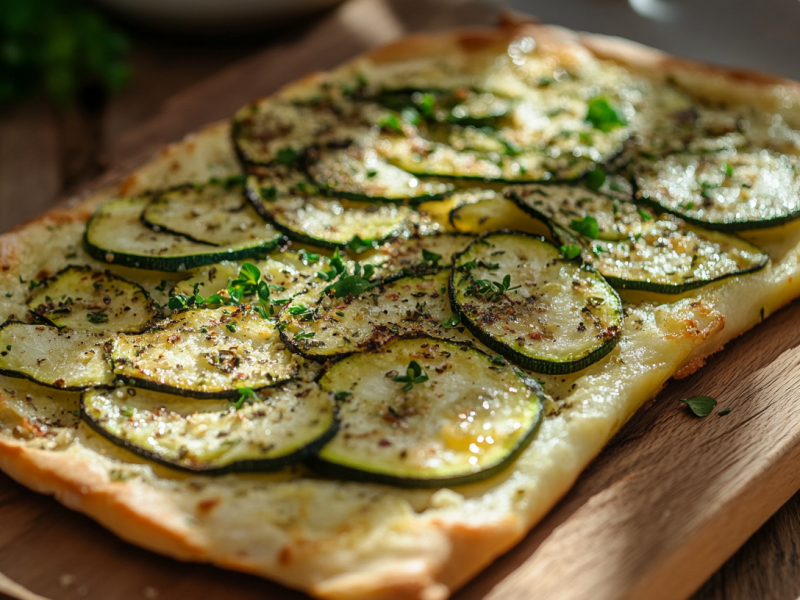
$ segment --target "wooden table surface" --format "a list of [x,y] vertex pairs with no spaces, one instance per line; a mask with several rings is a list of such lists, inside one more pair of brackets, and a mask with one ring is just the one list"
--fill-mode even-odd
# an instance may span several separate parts
[[[243,103],[297,77],[310,64],[320,69],[334,66],[356,52],[414,30],[433,29],[469,23],[489,23],[496,17],[496,8],[470,0],[440,0],[436,10],[427,10],[421,1],[349,0],[345,5],[305,26],[266,40],[250,39],[232,43],[186,44],[134,33],[134,65],[139,68],[130,88],[112,101],[104,118],[105,140],[101,165],[108,165],[105,181],[143,161],[152,151],[208,122],[225,117]],[[4,230],[42,212],[61,195],[62,176],[59,172],[64,130],[75,125],[55,114],[41,101],[29,101],[0,116],[0,220]],[[795,495],[750,538],[693,596],[694,600],[767,598],[795,600],[800,594],[800,494]],[[54,500],[32,493],[0,474],[0,508],[24,505],[35,506],[46,518],[30,522],[21,519],[18,530],[5,535],[40,538],[41,573],[28,574],[31,582],[51,568],[47,558],[64,535],[81,539],[77,546],[89,556],[99,547],[124,554],[130,569],[157,574],[152,586],[116,591],[113,598],[159,598],[159,576],[166,578],[178,570],[183,578],[211,569],[200,565],[181,565],[126,545],[91,521],[60,506]],[[753,360],[746,375],[757,376],[760,368],[779,368],[783,359],[789,369],[795,357],[790,350],[800,343],[800,330],[793,334],[800,307],[794,305],[771,317],[764,326],[730,345],[764,344],[764,352]],[[570,500],[602,479],[604,466],[625,444],[635,444],[639,436],[676,417],[662,395],[657,403],[639,412],[583,477],[559,507],[558,515],[568,511]],[[225,592],[235,590],[248,598],[270,592],[271,586],[258,579],[214,570],[212,579],[218,582],[219,597],[236,597]],[[104,597],[91,588],[91,581],[59,572],[63,598]],[[724,374],[724,353],[699,374],[676,384],[670,398],[703,382],[713,385],[712,369]],[[0,572],[17,572],[16,556],[0,552]],[[787,354],[768,356],[767,341],[782,336],[780,350]],[[499,560],[500,569],[512,569],[522,549]],[[484,585],[487,597],[498,582],[490,577],[476,580],[477,589]],[[302,42],[309,38],[326,40],[323,52]],[[226,85],[230,81],[240,81],[245,72],[252,83],[249,87]],[[559,526],[557,520],[544,528],[550,533]],[[357,26],[368,21],[371,27]]]

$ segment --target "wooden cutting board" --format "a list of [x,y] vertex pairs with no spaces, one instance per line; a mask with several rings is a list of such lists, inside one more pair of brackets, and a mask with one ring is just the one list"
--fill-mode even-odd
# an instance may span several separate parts
[[[526,539],[454,596],[458,600],[584,599],[686,599],[800,487],[800,385],[800,305],[793,304],[731,344],[696,375],[670,384],[653,403],[639,411],[581,477],[566,497]],[[298,600],[307,597],[258,578],[203,565],[182,563],[129,546],[87,518],[64,508],[50,498],[34,494],[0,474],[0,572],[36,595],[27,596],[0,576],[0,590],[20,598],[113,600],[174,599]],[[467,0],[411,1],[350,0],[299,41],[255,55],[173,98],[158,117],[116,143],[115,170],[103,182],[107,182],[140,163],[157,148],[213,120],[229,116],[238,106],[312,70],[330,68],[358,52],[410,31],[492,22],[497,16],[490,6]],[[678,399],[706,393],[733,410],[728,416],[697,419],[688,414]]]

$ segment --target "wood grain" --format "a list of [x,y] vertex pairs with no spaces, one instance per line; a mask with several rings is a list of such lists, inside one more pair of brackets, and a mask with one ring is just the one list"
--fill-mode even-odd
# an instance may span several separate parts
[[[770,317],[763,325],[735,341],[694,376],[670,384],[654,403],[638,412],[583,475],[562,502],[518,545],[454,597],[459,600],[550,598],[687,598],[800,487],[800,405],[793,401],[800,388],[800,328],[794,325],[800,315],[797,303]],[[300,599],[306,597],[263,580],[202,565],[180,563],[130,546],[89,520],[0,476],[0,571],[23,586],[52,600],[168,598]],[[239,105],[309,71],[332,66],[359,51],[392,38],[407,30],[488,21],[495,11],[476,2],[381,2],[377,0],[356,0],[345,5],[295,44],[269,49],[230,68],[174,97],[158,117],[116,143],[113,177],[144,160],[160,146],[230,112]],[[798,549],[791,534],[800,518],[797,501],[769,522],[778,537],[755,536],[747,546],[781,545],[759,563],[757,550],[731,561],[698,592],[696,599],[787,598],[788,587],[747,576],[749,572],[772,567],[797,581]],[[677,400],[698,393],[710,394],[734,410],[726,417],[692,418]]]

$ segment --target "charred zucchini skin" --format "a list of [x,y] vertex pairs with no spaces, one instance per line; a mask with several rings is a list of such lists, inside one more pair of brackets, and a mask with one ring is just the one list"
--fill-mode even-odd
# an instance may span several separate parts
[[651,198],[640,190],[634,179],[633,183],[637,200],[659,212],[664,212],[672,214],[694,225],[717,231],[733,233],[761,229],[766,229],[783,225],[800,218],[800,210],[794,211],[783,216],[770,219],[733,221],[725,222],[704,220],[693,217],[679,210],[673,209]]
[[250,460],[237,461],[225,466],[193,468],[180,464],[165,458],[157,453],[145,449],[127,440],[117,437],[105,429],[88,414],[85,407],[85,398],[86,390],[82,391],[80,402],[80,417],[91,429],[114,444],[130,452],[143,458],[166,467],[188,473],[216,476],[232,473],[271,472],[278,471],[301,462],[314,455],[335,436],[339,429],[338,408],[334,408],[334,418],[328,430],[320,437],[303,447],[292,453],[272,459]]
[[[601,346],[586,356],[574,361],[556,362],[538,359],[528,356],[517,351],[509,345],[497,339],[486,332],[461,309],[457,300],[455,280],[456,264],[460,256],[470,251],[473,246],[488,237],[500,234],[510,234],[528,237],[552,246],[557,250],[556,245],[541,236],[524,232],[509,230],[499,230],[488,234],[476,240],[462,252],[453,256],[453,266],[450,277],[449,294],[452,310],[461,315],[461,323],[483,344],[524,369],[544,374],[556,375],[572,373],[583,369],[600,360],[612,351],[618,343],[620,338],[620,330]],[[622,301],[616,292],[612,289],[618,308],[618,315],[622,315]],[[605,282],[604,278],[598,273],[591,269],[598,279]]]
[[[276,249],[279,245],[285,242],[285,238],[278,238],[251,246],[230,250],[213,250],[206,254],[191,254],[176,256],[161,255],[153,256],[120,252],[101,247],[94,243],[91,236],[92,228],[102,211],[108,209],[106,205],[99,208],[89,220],[83,235],[83,242],[84,248],[89,256],[103,263],[145,270],[151,270],[169,272],[180,272],[193,268],[217,263],[226,260],[238,260],[261,257]],[[214,246],[205,244],[211,250]],[[147,229],[143,223],[141,227]]]
[[619,289],[649,292],[668,295],[678,295],[730,278],[754,272],[764,268],[769,261],[767,259],[747,269],[731,273],[708,280],[701,280],[690,282],[683,284],[668,284],[629,280],[607,275],[602,276],[614,289]]
[[[765,254],[763,260],[754,263],[750,267],[709,279],[697,280],[679,284],[672,284],[629,279],[608,275],[598,271],[609,284],[616,289],[634,290],[669,295],[679,295],[731,277],[734,277],[757,271],[765,267],[769,261],[769,257]],[[536,210],[523,200],[513,189],[509,189],[505,196],[514,201],[519,208],[546,225],[554,239],[563,244],[573,244],[581,246],[580,241],[572,234],[553,222],[548,216]],[[708,224],[702,221],[689,219],[685,215],[675,212],[676,216],[699,227],[709,230]],[[655,202],[645,202],[659,212],[666,212],[661,205]],[[758,248],[753,245],[754,249]]]
[[192,255],[176,257],[152,257],[107,251],[92,244],[85,233],[84,238],[84,247],[88,254],[96,260],[111,264],[139,269],[169,272],[179,272],[228,260],[232,261],[262,257],[273,251],[281,244],[283,240],[273,240],[253,247],[198,255]]
[[[328,461],[317,455],[309,457],[305,462],[311,468],[326,476],[342,480],[381,484],[410,489],[427,489],[466,485],[483,481],[506,470],[530,444],[536,436],[543,420],[544,412],[544,403],[547,397],[538,383],[520,371],[515,371],[522,385],[528,388],[532,394],[530,400],[538,405],[537,414],[528,431],[508,453],[498,462],[478,472],[464,475],[441,477],[425,477],[399,476],[362,469]],[[420,338],[452,345],[457,345],[490,361],[501,364],[505,362],[499,357],[490,355],[482,350],[468,344],[461,344],[446,340],[424,336]],[[411,337],[402,339],[415,339]]]

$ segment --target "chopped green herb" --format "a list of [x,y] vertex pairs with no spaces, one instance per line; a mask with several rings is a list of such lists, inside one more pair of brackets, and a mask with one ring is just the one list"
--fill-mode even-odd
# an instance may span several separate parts
[[276,158],[278,162],[283,165],[290,165],[296,162],[299,158],[299,153],[295,150],[289,147],[278,150]]
[[327,287],[325,291],[332,291],[335,298],[341,298],[349,296],[357,296],[370,289],[378,284],[356,275],[346,275],[332,285]]
[[581,250],[580,246],[574,245],[562,245],[560,248],[560,252],[566,260],[572,260],[581,255]]
[[427,374],[421,366],[415,361],[411,361],[406,370],[406,375],[401,375],[395,376],[392,380],[396,382],[405,383],[402,389],[402,391],[406,392],[411,390],[414,384],[423,383],[429,379]]
[[402,134],[403,132],[402,126],[400,120],[395,113],[389,113],[378,120],[378,125],[383,128],[393,130],[394,132]]
[[726,407],[718,412],[718,416],[724,416],[730,413],[733,410],[729,407]]
[[443,327],[447,329],[454,328],[460,324],[460,316],[458,313],[454,313],[449,317],[446,318],[439,324]]
[[429,263],[433,266],[437,266],[438,261],[442,259],[442,255],[435,253],[424,248],[421,250],[422,254],[422,263]]
[[348,397],[352,395],[352,392],[344,390],[340,390],[340,391],[335,392],[334,396],[337,401],[343,401],[347,399]]
[[296,340],[300,340],[311,339],[315,337],[315,332],[303,332],[299,333],[294,336]]
[[341,311],[337,311],[335,314],[340,317],[344,317],[345,315],[345,313]]
[[612,106],[607,98],[601,96],[593,99],[588,103],[588,108],[587,115],[585,120],[594,128],[604,132],[609,132],[618,127],[626,126],[627,122],[624,116]]
[[486,280],[474,280],[469,288],[467,288],[468,295],[476,295],[484,297],[488,302],[494,302],[502,298],[506,292],[513,291],[522,287],[518,285],[511,288],[510,275],[506,275],[502,282]]
[[349,250],[357,254],[361,253],[372,248],[371,244],[364,241],[358,236],[356,235],[349,241],[347,245]]
[[643,220],[653,220],[653,216],[648,212],[645,210],[640,208],[639,210],[638,208],[638,213]]
[[231,400],[232,405],[236,410],[240,409],[245,401],[249,398],[257,398],[255,393],[253,389],[249,387],[241,387],[236,390],[240,393],[236,401]]
[[226,328],[231,332],[235,332],[236,330],[236,324],[231,322],[226,324]]
[[698,417],[705,417],[710,414],[717,403],[716,400],[706,395],[702,395],[680,400],[688,406],[692,413]]
[[726,177],[733,177],[734,172],[734,168],[729,162],[725,162],[723,166]]
[[588,215],[581,219],[582,220],[572,219],[569,228],[584,236],[592,239],[596,239],[599,233],[599,227],[595,217]]
[[586,177],[586,185],[590,190],[597,191],[600,189],[605,182],[607,176],[605,170],[601,167],[597,166],[594,170],[590,171]]
[[108,316],[106,312],[102,311],[98,311],[96,312],[91,312],[87,313],[87,319],[90,323],[97,324],[102,324],[108,322]]
[[277,189],[274,185],[269,187],[260,187],[260,194],[263,199],[275,199],[277,196]]

